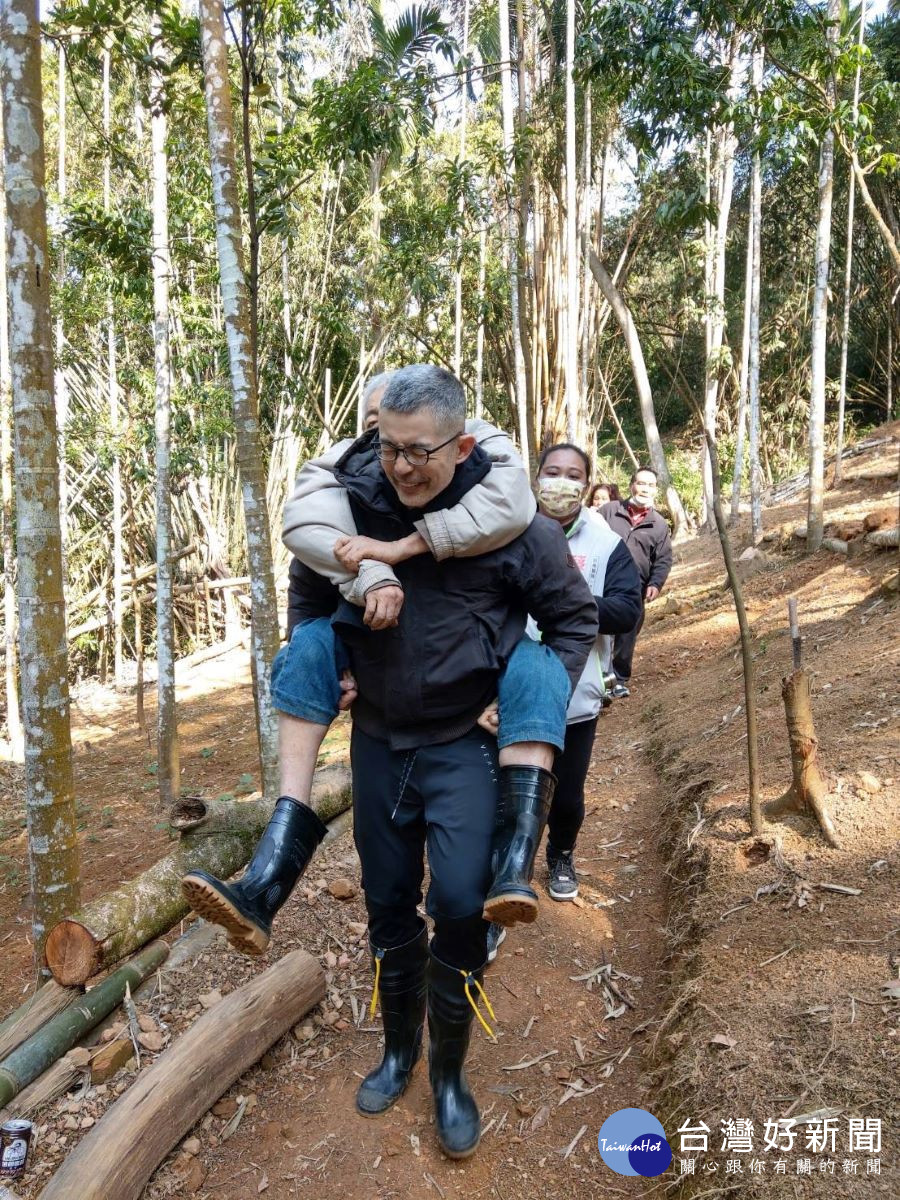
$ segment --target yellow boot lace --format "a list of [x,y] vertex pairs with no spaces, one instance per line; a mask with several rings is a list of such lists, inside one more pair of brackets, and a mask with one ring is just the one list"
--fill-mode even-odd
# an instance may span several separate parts
[[381,964],[383,958],[385,954],[385,950],[381,949],[377,949],[374,956],[375,962],[375,976],[372,995],[369,1010],[369,1018],[374,1020],[379,993],[379,988]]
[[496,1041],[496,1036],[479,1011],[478,1004],[471,991],[472,984],[477,988],[479,996],[483,1001],[492,1020],[496,1021],[496,1017],[489,1000],[481,984],[473,973],[460,968],[460,973],[465,980],[464,990],[478,1020],[489,1036]]

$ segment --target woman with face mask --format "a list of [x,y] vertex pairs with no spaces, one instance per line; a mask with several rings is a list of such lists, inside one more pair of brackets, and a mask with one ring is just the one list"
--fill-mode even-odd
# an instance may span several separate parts
[[[598,607],[599,637],[568,706],[564,749],[556,754],[553,769],[558,781],[548,820],[547,858],[550,896],[557,901],[574,900],[578,893],[574,854],[577,837],[584,818],[584,786],[605,691],[604,676],[610,669],[612,635],[631,628],[641,609],[640,577],[625,544],[598,513],[583,505],[590,486],[591,464],[587,455],[579,446],[561,442],[546,449],[541,455],[535,489],[540,513],[561,525],[569,544],[570,553],[591,588]],[[538,639],[536,624],[529,618],[528,633]]]

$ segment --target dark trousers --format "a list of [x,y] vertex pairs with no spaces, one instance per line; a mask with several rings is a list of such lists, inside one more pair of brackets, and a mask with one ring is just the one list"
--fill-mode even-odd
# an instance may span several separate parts
[[553,770],[558,780],[548,820],[548,844],[557,850],[570,850],[574,848],[585,815],[584,788],[594,743],[598,717],[589,720],[567,725],[564,750],[555,754]]
[[640,615],[634,627],[630,631],[615,636],[612,660],[613,670],[618,680],[626,683],[630,680],[632,671],[632,660],[638,635],[644,622],[645,608],[643,602]]
[[387,743],[368,735],[355,724],[350,742],[354,800],[354,839],[360,857],[371,941],[376,948],[391,949],[414,939],[421,926],[416,909],[421,900],[426,847],[431,876],[425,910],[434,920],[433,954],[447,965],[475,971],[485,963],[487,926],[481,914],[491,878],[491,843],[497,800],[499,774],[496,741],[478,727],[452,743],[396,752]]

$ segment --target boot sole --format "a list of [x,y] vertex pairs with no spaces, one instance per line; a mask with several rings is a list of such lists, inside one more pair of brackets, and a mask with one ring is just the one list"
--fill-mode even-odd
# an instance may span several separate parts
[[258,957],[266,952],[271,938],[240,913],[236,907],[204,880],[187,875],[182,881],[182,893],[195,912],[204,919],[223,928],[231,945],[243,955]]
[[486,900],[482,914],[484,919],[493,922],[506,926],[522,923],[534,923],[538,914],[538,903],[536,899],[525,896],[518,896],[500,895]]
[[480,1143],[480,1133],[479,1137],[471,1147],[463,1150],[453,1150],[444,1145],[438,1137],[438,1141],[441,1151],[449,1158],[457,1161],[466,1159],[472,1156],[477,1149]]

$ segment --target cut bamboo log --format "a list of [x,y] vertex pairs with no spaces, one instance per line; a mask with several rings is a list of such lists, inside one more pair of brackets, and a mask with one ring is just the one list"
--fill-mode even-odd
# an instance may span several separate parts
[[[51,930],[45,948],[47,963],[56,981],[65,985],[82,983],[105,967],[120,960],[151,939],[169,930],[190,910],[181,892],[181,878],[191,870],[203,869],[220,878],[228,878],[247,863],[271,813],[271,805],[260,800],[247,802],[190,802],[195,815],[202,804],[204,812],[188,827],[183,826],[179,844],[171,853],[134,879],[83,907],[78,913],[64,919]],[[310,804],[325,822],[351,805],[350,769],[330,766],[317,773]]]
[[0,1024],[0,1062],[17,1046],[26,1040],[53,1016],[65,1008],[73,999],[81,994],[82,989],[75,987],[62,987],[53,979],[45,984]]
[[58,1059],[122,1001],[126,986],[135,987],[163,961],[168,953],[168,946],[162,942],[154,942],[84,995],[81,999],[53,1017],[27,1041],[15,1049],[0,1065],[0,1107],[7,1105],[14,1097]]
[[53,1064],[12,1099],[6,1108],[0,1110],[0,1123],[10,1119],[26,1117],[45,1104],[55,1099],[70,1089],[75,1082],[84,1075],[84,1068],[72,1062],[68,1055],[64,1055]]
[[173,1147],[236,1079],[260,1058],[265,1051],[325,995],[325,977],[320,964],[303,950],[289,953],[247,985],[231,993],[197,1021],[153,1066],[146,1070],[79,1143],[41,1194],[43,1200],[136,1200],[156,1167]]

